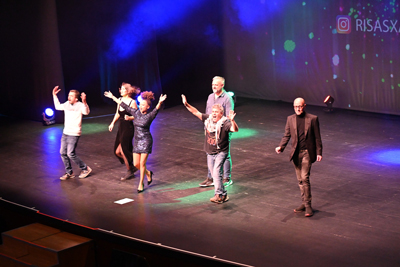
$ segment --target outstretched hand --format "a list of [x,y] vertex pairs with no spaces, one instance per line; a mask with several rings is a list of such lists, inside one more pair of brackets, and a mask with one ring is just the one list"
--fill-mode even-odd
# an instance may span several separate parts
[[53,95],[57,95],[61,90],[60,88],[59,90],[59,86],[55,86],[53,89]]
[[229,118],[232,122],[233,121],[235,116],[236,116],[236,112],[235,114],[233,110],[231,110],[229,111],[228,120]]
[[83,91],[81,94],[81,98],[83,103],[86,104],[86,95]]
[[167,97],[166,93],[164,96],[162,93],[159,99],[159,103],[163,103]]
[[181,94],[183,95],[181,95],[183,104],[186,105],[187,104],[187,100],[185,95]]
[[109,98],[113,98],[113,94],[109,91],[105,91],[104,93],[104,97],[105,96]]

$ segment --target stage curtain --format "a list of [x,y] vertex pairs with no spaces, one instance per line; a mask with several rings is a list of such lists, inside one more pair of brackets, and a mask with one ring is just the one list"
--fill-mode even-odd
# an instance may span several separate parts
[[[36,120],[41,120],[42,116],[42,112],[49,103],[53,105],[52,96],[51,92],[54,85],[58,85],[63,86],[63,75],[61,63],[55,0],[19,0],[17,1],[7,0],[0,3],[0,87],[2,96],[0,99],[0,113],[16,117],[21,117]],[[65,99],[62,95],[59,100]]]

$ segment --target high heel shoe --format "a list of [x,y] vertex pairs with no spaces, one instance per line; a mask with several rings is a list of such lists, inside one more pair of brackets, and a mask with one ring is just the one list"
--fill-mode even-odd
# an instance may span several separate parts
[[153,179],[152,180],[153,173],[154,172],[150,171],[150,176],[151,180],[146,182],[148,183],[146,184],[150,185],[152,183]]
[[142,184],[143,189],[139,190],[141,189],[137,189],[138,194],[139,193],[142,193],[144,190],[144,184]]

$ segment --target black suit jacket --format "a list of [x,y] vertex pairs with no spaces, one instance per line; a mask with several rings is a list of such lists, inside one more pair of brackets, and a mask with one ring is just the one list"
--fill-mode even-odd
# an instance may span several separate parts
[[[305,128],[306,144],[309,155],[312,163],[316,161],[317,154],[322,156],[322,143],[320,134],[319,121],[317,116],[305,112]],[[297,147],[298,143],[298,134],[296,120],[296,114],[287,117],[287,120],[285,128],[285,132],[283,137],[280,143],[281,151],[283,152],[289,141],[292,137],[292,145],[290,155],[290,160],[293,160],[295,153],[298,153]]]

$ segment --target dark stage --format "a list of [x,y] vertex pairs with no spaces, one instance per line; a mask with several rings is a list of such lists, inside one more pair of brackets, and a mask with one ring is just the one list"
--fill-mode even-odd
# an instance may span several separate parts
[[[300,204],[300,195],[292,163],[288,161],[289,149],[278,156],[274,150],[283,135],[287,115],[294,114],[291,103],[276,102],[238,98],[235,111],[240,131],[233,135],[231,151],[233,163],[233,184],[228,188],[229,202],[219,205],[208,201],[213,195],[213,188],[201,188],[197,185],[206,178],[206,156],[202,150],[204,135],[202,123],[181,105],[162,110],[152,125],[154,149],[148,160],[148,168],[154,172],[154,182],[142,194],[137,194],[138,173],[133,180],[119,181],[126,171],[113,154],[113,147],[116,130],[107,132],[116,107],[95,108],[83,121],[83,133],[76,152],[94,171],[87,179],[58,180],[65,171],[59,153],[60,141],[63,125],[44,126],[39,122],[17,120],[1,116],[0,171],[0,197],[27,207],[34,207],[45,214],[93,228],[97,228],[191,252],[251,266],[400,266],[400,228],[398,208],[400,203],[400,160],[398,156],[400,147],[400,117],[338,109],[331,113],[324,113],[323,107],[307,106],[307,111],[319,116],[324,150],[322,162],[314,163],[311,173],[314,217],[304,218],[304,213],[294,214],[292,210]],[[206,102],[189,102],[203,112]],[[121,205],[113,202],[129,197],[135,201]],[[77,166],[73,165],[75,173],[79,173]]]

